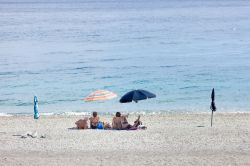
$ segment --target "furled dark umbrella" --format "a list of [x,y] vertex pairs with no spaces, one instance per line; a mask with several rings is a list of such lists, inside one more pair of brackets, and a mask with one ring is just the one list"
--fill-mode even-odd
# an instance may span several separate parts
[[34,119],[38,119],[40,116],[38,110],[38,101],[37,96],[34,96]]
[[133,101],[137,103],[140,100],[144,100],[150,98],[155,98],[156,96],[156,95],[152,93],[145,90],[140,90],[140,89],[138,90],[133,90],[127,93],[121,97],[120,102],[121,103],[126,103],[131,102]]
[[215,95],[214,88],[213,88],[211,96],[211,100],[212,100],[210,108],[212,112],[211,117],[211,126],[212,128],[213,116],[213,112],[217,111],[216,110],[215,101],[214,103],[215,98]]
[[36,128],[35,126],[36,130],[37,131],[35,131],[30,135],[32,138],[36,138],[38,134],[37,132],[38,124],[37,123],[39,122],[37,122],[40,116],[39,112],[38,111],[38,101],[37,96],[34,96],[34,116],[35,122],[36,126],[35,124]]

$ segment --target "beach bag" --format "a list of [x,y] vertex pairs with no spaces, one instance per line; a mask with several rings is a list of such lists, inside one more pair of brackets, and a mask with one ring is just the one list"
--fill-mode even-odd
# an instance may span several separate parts
[[104,129],[111,129],[111,125],[107,122],[104,122]]
[[104,129],[104,127],[103,122],[98,122],[97,127],[97,129]]

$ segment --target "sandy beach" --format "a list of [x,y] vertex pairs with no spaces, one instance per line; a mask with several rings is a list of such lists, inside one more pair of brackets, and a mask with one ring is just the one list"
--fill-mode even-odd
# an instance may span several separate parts
[[[74,125],[75,121],[83,116],[43,116],[36,122],[29,116],[0,117],[0,165],[96,165],[196,165],[250,165],[250,113],[216,113],[214,119],[214,126],[210,128],[210,114],[206,113],[184,113],[182,114],[144,115],[141,119],[148,128],[147,130],[127,131],[95,130],[81,130],[71,129]],[[26,132],[38,130],[38,138],[20,138]],[[101,117],[107,121],[111,121],[111,116]],[[131,115],[128,120],[131,122],[137,117]],[[45,135],[45,138],[40,138],[41,135]]]

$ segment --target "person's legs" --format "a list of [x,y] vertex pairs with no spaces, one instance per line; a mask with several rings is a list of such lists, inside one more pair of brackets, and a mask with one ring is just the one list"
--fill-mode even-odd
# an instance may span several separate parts
[[91,125],[91,129],[96,129],[97,127],[98,126]]
[[134,121],[134,125],[132,126],[137,127],[143,123],[140,121],[140,114],[137,119]]

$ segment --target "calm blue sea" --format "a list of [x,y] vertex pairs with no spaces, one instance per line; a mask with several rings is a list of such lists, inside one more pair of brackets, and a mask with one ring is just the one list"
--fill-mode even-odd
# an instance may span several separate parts
[[[250,1],[240,0],[213,0],[209,1],[201,0],[137,0],[75,0],[71,1],[27,0],[0,0],[0,113],[33,113],[33,96],[38,95],[40,112],[86,112],[96,110],[102,112],[128,111],[151,111],[155,112],[164,111],[209,111],[211,90],[215,87],[217,110],[222,112],[243,111],[250,111]],[[120,104],[119,99],[122,95],[133,89],[146,89],[156,94],[157,98],[136,103]],[[111,101],[85,103],[82,99],[96,89],[105,89],[117,93],[119,97]]]

